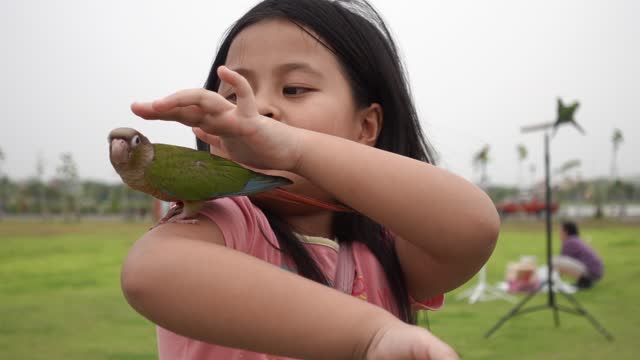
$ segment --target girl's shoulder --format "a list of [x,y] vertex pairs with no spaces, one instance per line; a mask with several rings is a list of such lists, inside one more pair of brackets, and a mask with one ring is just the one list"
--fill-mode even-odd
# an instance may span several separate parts
[[265,240],[270,243],[277,244],[277,240],[264,213],[245,196],[222,198],[209,201],[201,208],[200,213],[208,218],[216,224],[220,229],[223,235],[225,244],[227,247],[248,253],[256,246],[260,245]]

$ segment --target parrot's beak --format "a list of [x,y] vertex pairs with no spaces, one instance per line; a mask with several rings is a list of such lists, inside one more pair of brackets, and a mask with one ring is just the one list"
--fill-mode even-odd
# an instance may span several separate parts
[[112,139],[110,147],[110,156],[112,163],[117,164],[121,164],[126,163],[129,159],[129,146],[127,142],[122,139]]

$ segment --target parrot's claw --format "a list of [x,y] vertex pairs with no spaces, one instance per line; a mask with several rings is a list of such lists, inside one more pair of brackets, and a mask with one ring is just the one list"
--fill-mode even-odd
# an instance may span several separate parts
[[178,204],[170,209],[165,216],[158,221],[155,225],[150,228],[150,230],[160,225],[170,223],[195,224],[199,223],[197,219],[187,217],[186,212],[182,203],[178,203]]

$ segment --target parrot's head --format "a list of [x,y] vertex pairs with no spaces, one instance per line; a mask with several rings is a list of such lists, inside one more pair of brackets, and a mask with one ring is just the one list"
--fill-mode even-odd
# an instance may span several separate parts
[[116,171],[127,170],[137,167],[144,166],[144,159],[153,159],[153,146],[146,137],[133,128],[116,128],[110,132],[108,137],[109,147],[109,154],[111,162]]

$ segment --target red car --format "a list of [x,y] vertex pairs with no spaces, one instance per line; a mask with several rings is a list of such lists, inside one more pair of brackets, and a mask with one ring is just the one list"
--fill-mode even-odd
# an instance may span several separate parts
[[[496,208],[501,215],[510,215],[519,213],[542,216],[546,210],[546,201],[537,197],[522,197],[522,196],[516,199],[508,199],[496,204]],[[551,207],[551,212],[554,213],[558,210],[558,203],[552,200]]]

